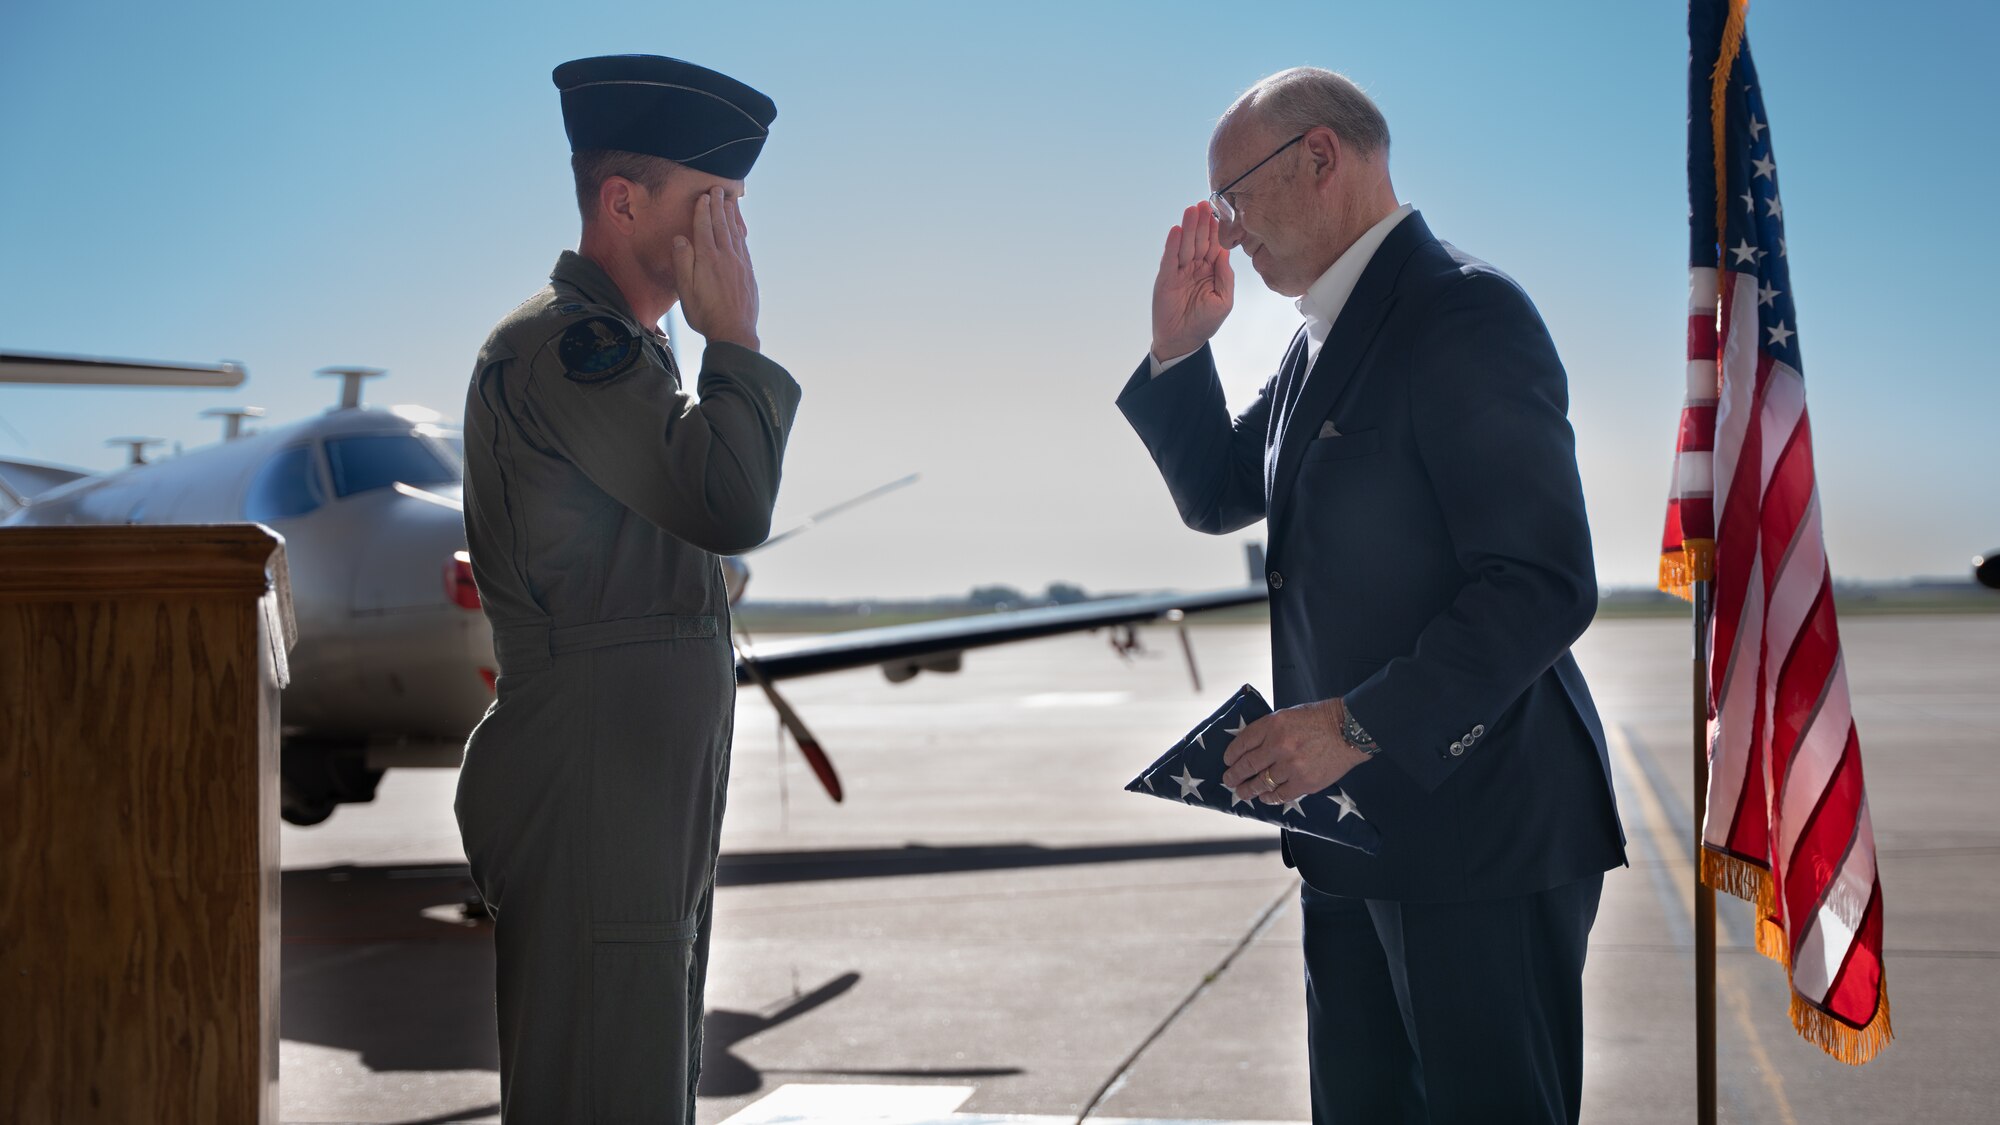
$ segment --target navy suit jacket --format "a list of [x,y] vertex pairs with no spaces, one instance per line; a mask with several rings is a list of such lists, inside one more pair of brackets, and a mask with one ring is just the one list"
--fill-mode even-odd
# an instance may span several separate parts
[[1276,707],[1340,697],[1383,750],[1340,782],[1384,837],[1377,857],[1289,831],[1284,853],[1314,888],[1331,894],[1413,901],[1469,900],[1531,893],[1616,867],[1625,861],[1601,723],[1570,647],[1594,616],[1598,592],[1567,407],[1566,377],[1547,330],[1527,295],[1510,277],[1434,238],[1416,213],[1393,229],[1367,265],[1309,373],[1302,375],[1305,333],[1295,336],[1282,368],[1241,416],[1230,418],[1207,346],[1154,379],[1143,362],[1117,401],[1153,456],[1187,525],[1221,535],[1266,518]]

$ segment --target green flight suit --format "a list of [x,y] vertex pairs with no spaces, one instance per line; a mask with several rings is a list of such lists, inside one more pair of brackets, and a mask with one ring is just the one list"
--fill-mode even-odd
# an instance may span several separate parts
[[742,552],[765,540],[800,391],[785,370],[756,352],[724,342],[706,347],[696,401],[684,390],[666,341],[635,318],[616,286],[595,263],[566,251],[543,289],[498,324],[480,352],[465,409],[465,518],[472,565],[499,661],[496,698],[468,740],[455,806],[473,878],[494,914],[503,1114],[509,1123],[693,1121],[714,873],[727,780],[735,685],[726,590],[717,555]]

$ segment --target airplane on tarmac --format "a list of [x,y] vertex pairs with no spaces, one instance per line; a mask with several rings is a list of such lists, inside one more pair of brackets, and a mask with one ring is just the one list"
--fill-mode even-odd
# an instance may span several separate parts
[[[209,411],[225,421],[224,441],[148,463],[143,449],[155,439],[132,438],[132,464],[97,475],[17,458],[0,458],[0,526],[258,522],[284,537],[298,634],[282,699],[281,810],[292,824],[318,824],[341,803],[369,801],[387,768],[459,765],[465,737],[491,703],[496,672],[491,635],[472,576],[462,521],[462,436],[422,406],[363,406],[361,384],[381,370],[331,367],[319,373],[342,378],[339,404],[315,418],[249,432],[241,426],[252,410]],[[828,793],[837,802],[843,791],[828,756],[775,686],[785,679],[877,665],[893,683],[927,672],[957,672],[966,650],[1077,631],[1180,621],[1188,613],[1263,602],[1268,593],[1253,574],[1253,585],[1216,591],[1132,596],[754,644],[737,644],[737,681],[763,690]],[[119,366],[141,385],[237,385],[243,374],[237,366],[183,367],[0,353],[0,382],[114,383]],[[750,572],[740,559],[724,559],[732,604],[742,597]],[[908,477],[812,517],[774,543],[858,502],[908,482]],[[1181,642],[1199,685],[1184,625]]]

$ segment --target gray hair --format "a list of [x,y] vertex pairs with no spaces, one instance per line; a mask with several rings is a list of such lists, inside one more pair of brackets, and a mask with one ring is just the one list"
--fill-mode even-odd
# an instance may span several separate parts
[[605,181],[615,176],[638,183],[649,192],[657,192],[678,164],[660,157],[614,149],[583,149],[573,152],[571,161],[579,210],[584,221],[592,220],[597,209],[600,189]]
[[1390,138],[1387,123],[1378,107],[1354,82],[1336,72],[1314,67],[1295,67],[1264,78],[1239,97],[1222,116],[1222,125],[1247,112],[1285,134],[1302,134],[1315,127],[1325,126],[1361,153],[1371,154],[1387,150]]

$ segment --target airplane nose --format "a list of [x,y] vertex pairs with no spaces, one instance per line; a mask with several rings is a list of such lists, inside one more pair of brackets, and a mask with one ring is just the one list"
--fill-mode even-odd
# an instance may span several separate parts
[[[346,501],[341,517],[355,520],[354,539],[362,548],[354,554],[349,610],[356,615],[390,613],[465,604],[462,598],[470,594],[477,609],[467,563],[463,590],[458,586],[459,562],[454,556],[467,551],[461,514],[451,506],[385,489]],[[457,486],[428,488],[436,497],[454,501],[459,499]]]

